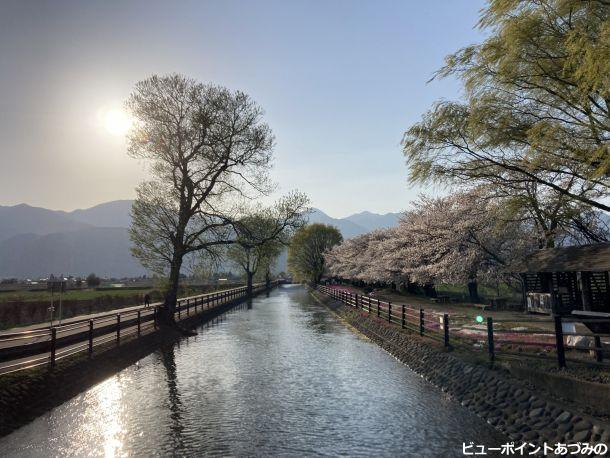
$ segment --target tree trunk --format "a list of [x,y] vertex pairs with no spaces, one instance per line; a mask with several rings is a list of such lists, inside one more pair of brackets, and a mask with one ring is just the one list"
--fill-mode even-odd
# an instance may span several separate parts
[[408,293],[413,294],[417,294],[417,288],[418,284],[413,282],[407,281],[406,285],[406,289]]
[[470,278],[468,282],[468,288],[470,299],[470,301],[476,303],[480,302],[480,299],[478,293],[478,284],[476,278]]
[[180,276],[180,273],[182,261],[182,255],[175,253],[173,262],[172,263],[169,278],[169,282],[165,297],[163,310],[164,314],[164,319],[170,323],[175,323],[174,315],[176,307]]
[[[315,274],[313,280],[313,285],[311,286],[315,286],[319,284],[323,275],[323,273],[319,274]],[[339,283],[342,284],[342,281]]]
[[270,273],[268,270],[265,275],[265,277],[266,289],[269,290],[271,289],[271,282]]
[[252,296],[253,290],[253,272],[247,271],[247,294],[250,298]]
[[424,290],[425,296],[433,298],[435,298],[437,297],[437,293],[435,287],[433,283],[428,283],[424,285]]

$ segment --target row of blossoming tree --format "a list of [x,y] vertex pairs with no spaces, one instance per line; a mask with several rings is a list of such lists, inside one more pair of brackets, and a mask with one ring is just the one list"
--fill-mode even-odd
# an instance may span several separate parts
[[[432,197],[422,196],[402,216],[397,227],[376,230],[347,240],[336,246],[326,254],[328,273],[335,277],[370,284],[385,284],[402,285],[413,292],[418,285],[428,293],[433,293],[434,284],[468,285],[470,301],[479,301],[478,282],[495,286],[504,283],[518,288],[518,278],[513,267],[535,249],[549,245],[545,237],[551,237],[556,244],[586,243],[608,234],[607,227],[600,218],[592,218],[582,230],[570,217],[558,218],[553,222],[557,227],[552,234],[537,226],[535,220],[524,211],[519,214],[508,203],[482,188],[460,192],[444,197]],[[586,237],[592,233],[592,239]]]

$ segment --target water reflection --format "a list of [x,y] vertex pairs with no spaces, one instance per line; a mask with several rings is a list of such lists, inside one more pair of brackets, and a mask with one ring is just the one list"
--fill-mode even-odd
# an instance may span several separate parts
[[[103,449],[105,457],[123,456],[122,445],[122,434],[121,413],[123,409],[122,401],[120,380],[117,376],[104,382],[98,387],[97,394],[98,407],[96,413],[104,419],[102,436],[103,438]],[[92,421],[91,423],[97,423]]]
[[123,456],[208,456],[308,456],[312,455],[383,456],[409,455],[426,456],[462,456],[460,443],[470,441],[495,446],[505,439],[376,346],[350,332],[326,310],[315,303],[304,289],[288,287],[256,299],[228,316],[216,319],[213,326],[201,326],[199,335],[184,340],[178,345],[164,348],[8,436],[0,440],[1,456]]
[[[175,357],[174,346],[165,346],[159,350],[158,354],[161,362],[165,370],[166,375],[167,395],[168,406],[170,413],[171,424],[170,426],[172,446],[175,449],[181,449],[183,445],[182,434],[184,427],[182,423],[182,418],[183,408],[177,382],[177,374]],[[181,344],[177,344],[178,350]]]

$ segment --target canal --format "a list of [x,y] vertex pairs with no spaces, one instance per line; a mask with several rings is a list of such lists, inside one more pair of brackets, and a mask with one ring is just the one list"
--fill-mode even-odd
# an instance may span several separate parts
[[104,456],[197,455],[238,456],[267,455],[426,456],[462,456],[462,441],[497,446],[506,439],[484,422],[450,399],[374,344],[350,331],[326,309],[316,303],[301,286],[284,286],[272,292],[270,296],[254,298],[251,308],[242,307],[226,315],[216,323],[200,327],[199,334],[171,347],[161,349],[0,440],[0,456]]

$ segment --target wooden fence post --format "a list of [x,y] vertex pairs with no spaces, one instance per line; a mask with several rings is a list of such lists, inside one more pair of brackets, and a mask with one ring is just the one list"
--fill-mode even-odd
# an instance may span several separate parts
[[603,363],[603,351],[602,344],[600,336],[596,335],[595,334],[594,339],[595,349],[596,361],[601,363],[602,361]]
[[377,317],[380,317],[380,302],[378,298],[377,301]]
[[187,299],[187,316],[190,316],[190,299]]
[[419,326],[420,336],[423,336],[425,327],[424,324],[424,311],[421,307],[419,310]]
[[391,302],[388,301],[388,322],[391,323],[392,313],[392,309]]
[[51,367],[55,367],[56,346],[56,328],[52,326],[51,331],[51,349],[50,354],[51,352],[50,361]]
[[90,319],[89,322],[88,344],[88,351],[89,355],[91,355],[93,351],[93,337],[94,323],[92,319]]
[[495,359],[495,348],[494,344],[493,325],[493,318],[488,316],[487,321],[488,344],[488,348],[489,358],[492,363]]
[[444,314],[443,317],[444,338],[444,343],[445,347],[449,347],[449,319],[448,314]]
[[401,307],[401,327],[403,330],[406,326],[406,316],[405,311],[405,307],[404,303]]
[[117,313],[116,316],[116,320],[117,326],[116,333],[117,343],[119,342],[120,338],[120,331],[121,315]]
[[139,337],[141,333],[141,312],[139,309],[137,312],[137,333]]
[[563,333],[561,316],[558,315],[554,317],[555,332],[556,342],[556,348],[558,364],[559,368],[563,368],[566,366],[565,355],[565,351],[563,339]]

